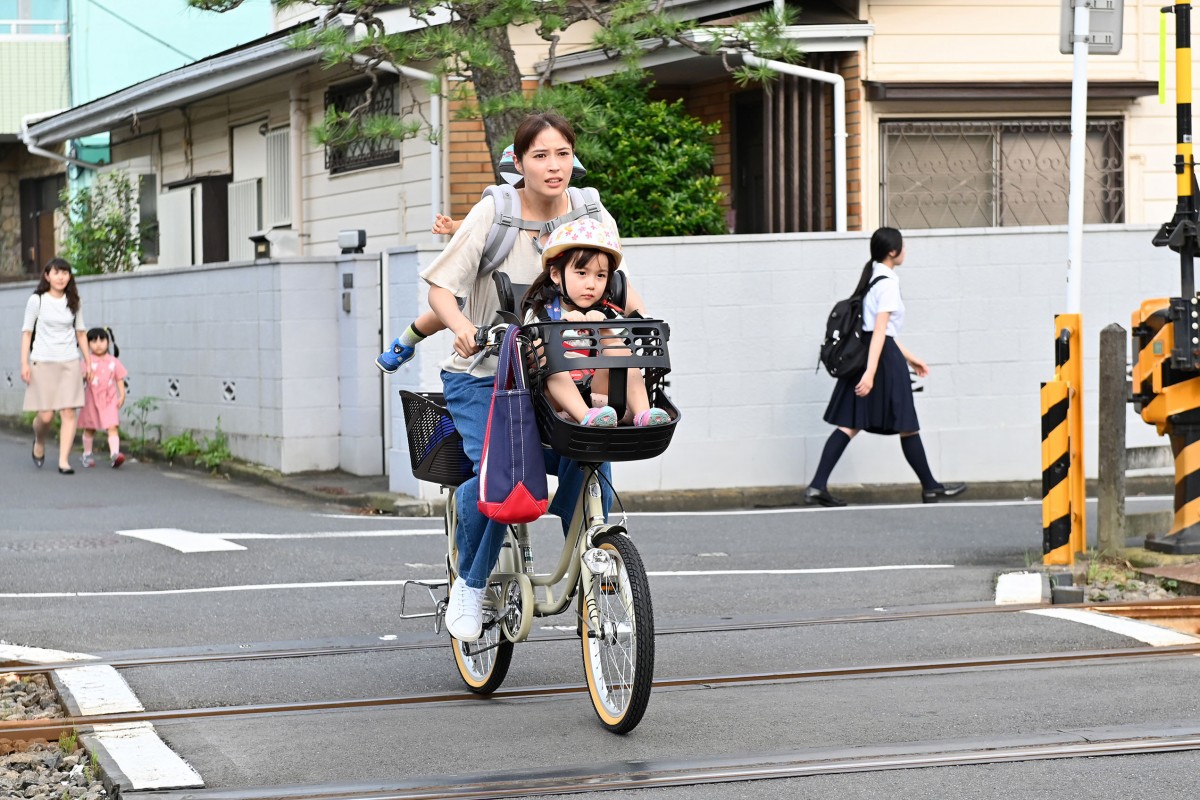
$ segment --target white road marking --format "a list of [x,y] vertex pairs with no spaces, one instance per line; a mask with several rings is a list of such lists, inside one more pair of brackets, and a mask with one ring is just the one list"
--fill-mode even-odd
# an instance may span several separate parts
[[244,546],[234,543],[235,540],[288,540],[423,536],[444,535],[444,529],[406,529],[288,533],[267,533],[245,532],[221,533],[202,533],[170,528],[117,531],[117,535],[135,538],[166,546],[184,553],[189,553],[245,550]]
[[[186,588],[180,589],[18,593],[0,593],[0,599],[38,599],[104,597],[134,597],[180,595],[254,591],[322,589],[329,588],[364,588],[398,586],[416,580],[438,580],[440,578],[419,578],[399,580],[374,580],[238,585]],[[794,575],[937,569],[951,569],[955,566],[947,563],[926,565],[892,565],[861,567],[845,567],[798,569],[673,571],[647,572],[649,576],[669,577],[682,576],[769,575]]]
[[[1020,506],[1041,506],[1042,500],[1035,498],[1020,500],[980,501],[957,501],[933,504],[915,503],[868,505],[853,505],[837,508],[811,507],[791,507],[767,509],[739,509],[699,511],[645,512],[630,512],[626,515],[631,518],[671,517],[678,516],[692,517],[715,516],[740,516],[826,512],[849,513],[865,511],[918,510],[927,509],[980,508]],[[1172,501],[1173,497],[1165,495],[1127,497],[1125,502],[1150,501]],[[1097,502],[1096,498],[1088,498],[1087,503],[1092,504]]]
[[218,533],[201,535],[217,537],[227,540],[263,540],[278,539],[282,540],[293,539],[398,537],[415,536],[444,535],[444,528],[435,529],[402,529],[367,531],[337,531],[294,533]]
[[92,660],[98,658],[92,655],[42,648],[23,646],[6,643],[0,640],[0,662],[11,661],[28,664],[42,664]]
[[183,553],[214,552],[222,551],[245,550],[244,546],[227,541],[219,537],[206,535],[179,529],[161,528],[159,529],[148,529],[116,531],[117,535],[129,537],[163,545]]
[[[97,755],[103,765],[125,790],[138,790],[203,787],[204,783],[199,774],[163,742],[149,722],[116,725],[98,725],[79,737],[89,752]],[[83,716],[143,711],[144,707],[115,668],[105,665],[84,665],[54,670],[54,679],[71,714]],[[0,643],[0,661],[10,660],[25,663],[57,663],[97,659],[95,655]]]
[[140,703],[127,683],[112,666],[89,665],[56,670],[57,676],[76,704],[80,715],[112,714],[145,711],[144,706]]
[[1022,613],[1028,613],[1071,621],[1099,628],[1135,639],[1155,647],[1195,644],[1200,641],[1199,637],[1137,620],[1080,609],[1059,609],[1049,608],[1028,610]]
[[1017,604],[1019,605],[1044,603],[1043,586],[1044,576],[1040,573],[1022,572],[1000,574],[996,584],[995,603],[999,605]]
[[123,787],[134,791],[143,790],[197,788],[205,786],[201,776],[185,761],[170,749],[157,734],[150,723],[128,723],[113,725],[96,725],[93,732],[81,735],[82,742],[91,752],[101,747],[115,761],[119,771],[124,775]]
[[955,565],[947,564],[934,564],[930,565],[892,565],[861,567],[847,567],[796,569],[731,570],[662,571],[656,571],[646,572],[650,576],[666,577],[673,576],[705,576],[728,575],[791,575],[843,573],[935,569],[952,569]]

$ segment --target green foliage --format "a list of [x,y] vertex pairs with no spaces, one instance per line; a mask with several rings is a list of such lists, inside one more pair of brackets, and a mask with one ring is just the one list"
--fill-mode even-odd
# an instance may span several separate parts
[[72,264],[77,274],[97,274],[129,271],[139,264],[142,256],[142,232],[135,223],[138,193],[136,182],[125,172],[118,170],[97,176],[91,187],[76,192],[73,197],[66,188],[61,195],[67,218],[62,255]]
[[191,430],[186,430],[179,434],[169,438],[162,442],[161,448],[164,456],[169,459],[195,455],[202,451],[202,445],[196,441]]
[[221,427],[220,417],[218,417],[213,438],[205,437],[202,446],[202,450],[196,457],[197,463],[201,464],[211,470],[220,466],[223,462],[232,458],[232,454],[228,446],[227,438]]
[[58,741],[58,746],[63,753],[69,755],[77,749],[78,745],[78,733],[73,729],[69,732],[61,732]]
[[[547,87],[564,30],[584,21],[596,29],[592,48],[636,71],[644,55],[672,45],[708,55],[731,51],[752,52],[765,59],[789,62],[800,61],[801,53],[785,31],[798,18],[794,8],[770,9],[725,26],[704,25],[679,13],[680,6],[665,11],[661,2],[646,0],[409,0],[399,3],[376,0],[311,0],[311,4],[325,11],[325,20],[346,14],[353,17],[354,36],[339,26],[309,28],[293,37],[292,47],[321,50],[325,66],[345,64],[366,73],[384,64],[398,66],[419,63],[435,76],[434,92],[448,78],[451,98],[472,101],[459,114],[483,119],[488,147],[496,155],[511,139],[512,132],[531,105],[509,36],[509,26],[522,26],[545,41],[544,51],[533,56],[542,63],[541,88]],[[352,120],[336,114],[317,127],[316,134],[323,142],[342,143],[356,137],[406,139],[424,132],[431,138],[439,136],[438,122],[424,119],[418,102],[398,102],[403,117],[373,121],[369,102],[348,113]],[[388,32],[376,13],[390,6],[406,7],[413,19],[425,19],[437,12],[452,11],[450,21],[420,26],[406,32]],[[769,69],[745,67],[726,59],[726,67],[739,83],[766,82],[775,76]],[[187,0],[190,6],[221,12],[238,7],[245,0]],[[661,202],[658,210],[669,218],[687,212],[688,203]],[[275,0],[281,9],[295,4],[300,0]],[[703,230],[721,228],[706,217]],[[702,194],[709,190],[699,186],[690,190]],[[561,109],[574,123],[580,119]],[[471,95],[462,80],[471,82]]]
[[127,442],[129,450],[136,455],[144,454],[148,441],[147,431],[154,431],[157,438],[161,436],[161,425],[148,422],[150,415],[159,409],[158,398],[153,396],[145,396],[124,407],[125,413],[137,431],[137,436],[130,438]]
[[590,128],[577,140],[578,155],[589,171],[584,182],[599,189],[604,205],[617,221],[623,236],[676,236],[726,233],[727,229],[719,178],[713,174],[713,147],[710,139],[719,132],[719,122],[707,125],[687,113],[682,102],[652,101],[649,96],[650,85],[635,74],[626,73],[606,80],[591,80],[579,86],[560,87],[564,105],[576,109],[577,118]]

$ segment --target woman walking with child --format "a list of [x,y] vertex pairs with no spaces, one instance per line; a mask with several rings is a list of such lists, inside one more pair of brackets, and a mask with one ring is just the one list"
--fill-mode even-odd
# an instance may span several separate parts
[[119,350],[109,328],[92,328],[87,333],[88,346],[92,355],[93,370],[87,380],[85,403],[78,423],[82,430],[83,452],[80,464],[85,468],[95,467],[93,452],[94,437],[97,430],[106,430],[111,468],[118,468],[124,463],[125,457],[120,451],[119,428],[119,412],[125,401],[126,395],[124,381],[127,376],[127,371],[118,359]]
[[21,354],[21,378],[27,385],[23,406],[24,411],[34,411],[32,459],[36,467],[43,467],[46,453],[46,437],[56,412],[60,419],[58,469],[60,474],[69,475],[74,473],[69,460],[76,430],[77,412],[84,402],[84,390],[80,375],[80,355],[83,354],[85,375],[91,376],[93,361],[87,342],[80,300],[71,267],[64,259],[54,258],[47,263],[37,287],[27,302],[22,329]]
[[895,340],[903,327],[905,310],[896,269],[903,264],[905,257],[903,237],[897,228],[883,227],[875,231],[870,242],[871,259],[866,262],[853,296],[863,297],[862,309],[863,331],[871,333],[867,365],[863,374],[839,378],[823,418],[837,427],[825,444],[817,470],[803,497],[805,504],[838,507],[846,505],[844,501],[830,494],[826,486],[830,474],[853,437],[862,431],[886,435],[899,434],[903,454],[922,484],[922,502],[929,503],[960,494],[968,488],[962,483],[944,485],[933,477],[920,436],[908,366],[912,367],[919,378],[928,375],[927,365]]

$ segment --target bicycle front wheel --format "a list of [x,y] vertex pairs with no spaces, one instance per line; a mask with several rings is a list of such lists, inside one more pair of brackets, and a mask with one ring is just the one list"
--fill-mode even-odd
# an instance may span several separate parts
[[586,608],[582,621],[582,648],[586,679],[593,706],[602,724],[614,733],[626,733],[638,725],[646,710],[653,680],[654,652],[654,625],[648,578],[638,552],[630,539],[621,533],[608,532],[596,536],[594,546],[608,552],[612,562],[605,574],[594,576],[592,599],[597,605],[600,627],[592,631]]

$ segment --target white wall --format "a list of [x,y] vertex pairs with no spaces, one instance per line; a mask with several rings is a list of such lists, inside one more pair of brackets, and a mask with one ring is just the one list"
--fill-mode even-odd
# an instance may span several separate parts
[[[160,410],[150,416],[150,422],[162,424],[165,438],[191,428],[198,435],[212,435],[219,417],[234,455],[284,472],[341,469],[357,474],[382,474],[381,397],[378,373],[371,362],[379,347],[378,256],[288,259],[281,262],[243,263],[79,278],[84,324],[113,327],[130,380],[128,405],[145,396],[159,397]],[[19,326],[33,282],[0,286],[0,319],[8,320],[9,335],[0,338],[0,414],[19,415],[25,393],[19,370]],[[343,311],[342,291],[351,292],[351,312]],[[343,289],[349,274],[354,287]],[[136,432],[125,423],[125,436]]]
[[[658,459],[615,466],[618,487],[640,490],[807,484],[831,428],[821,419],[834,381],[817,368],[817,351],[830,305],[851,291],[868,254],[868,233],[628,240],[625,245],[632,278],[655,313],[671,323],[671,396],[685,415],[669,450]],[[908,256],[900,274],[908,313],[901,342],[929,363],[932,372],[915,399],[930,462],[940,480],[1036,480],[1041,473],[1039,384],[1053,377],[1053,315],[1065,310],[1066,232],[1061,228],[923,231],[906,237]],[[1098,226],[1086,228],[1084,258],[1086,471],[1095,475],[1098,330],[1114,321],[1129,329],[1130,316],[1142,300],[1179,292],[1178,255],[1150,246],[1155,226]],[[437,362],[450,348],[445,333],[419,346],[417,359],[390,380],[394,434],[389,460],[391,487],[408,494],[419,490],[410,473],[398,388],[439,390]],[[915,483],[895,438],[864,435],[854,441],[832,476],[831,485]],[[397,332],[423,307],[425,291],[415,272],[438,252],[425,248],[392,253],[390,325]],[[1157,444],[1154,431],[1129,409],[1129,444]]]

